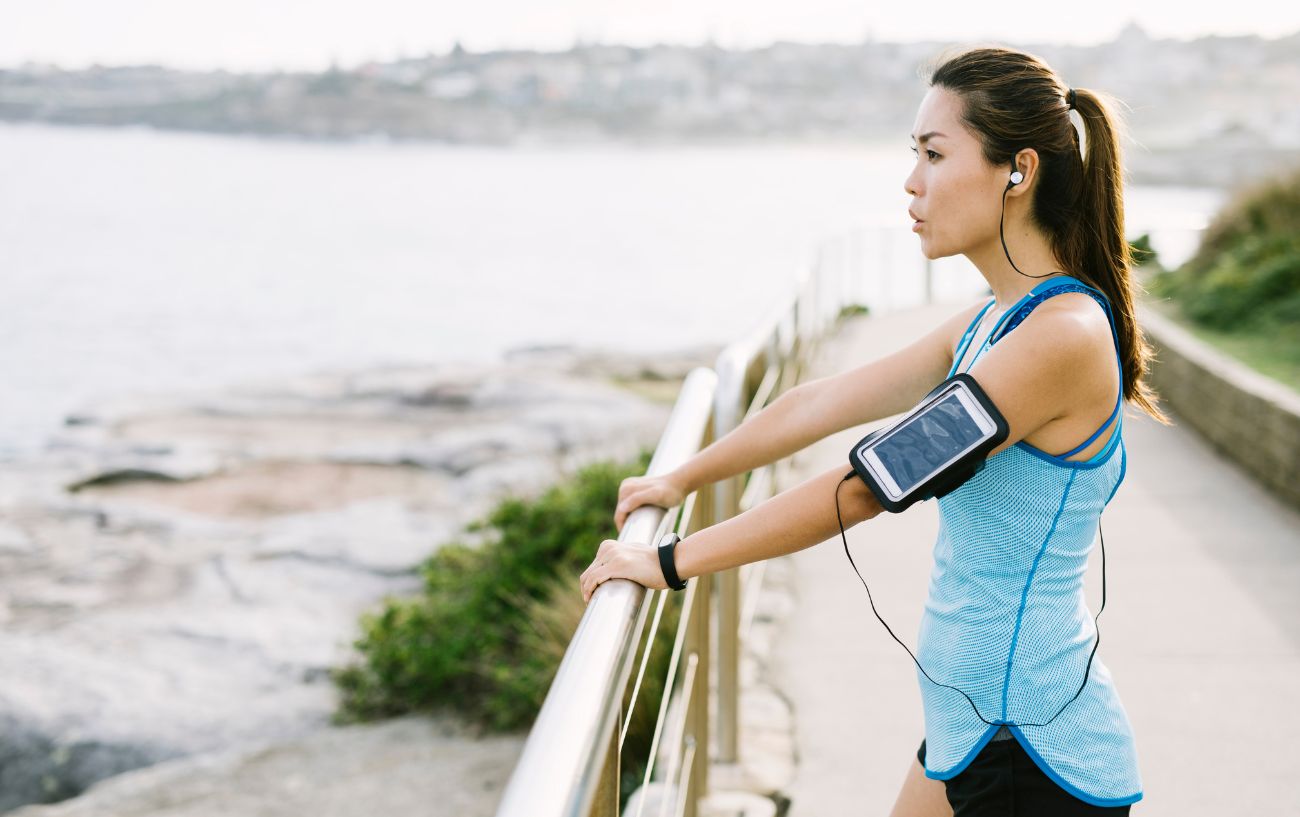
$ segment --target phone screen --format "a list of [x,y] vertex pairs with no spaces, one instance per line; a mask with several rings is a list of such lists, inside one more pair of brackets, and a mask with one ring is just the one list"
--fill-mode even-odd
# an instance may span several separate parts
[[956,393],[952,393],[905,423],[872,449],[897,484],[900,492],[905,493],[913,487],[941,469],[985,436],[980,426],[970,414]]

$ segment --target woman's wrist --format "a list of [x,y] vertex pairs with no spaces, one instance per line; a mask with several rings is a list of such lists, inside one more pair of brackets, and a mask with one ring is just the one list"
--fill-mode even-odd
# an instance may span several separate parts
[[666,474],[666,479],[672,482],[681,492],[684,497],[688,495],[695,490],[696,486],[687,474],[680,467]]
[[698,574],[694,572],[690,572],[693,568],[691,557],[686,547],[693,548],[696,543],[687,546],[687,541],[697,534],[691,534],[679,540],[673,551],[673,564],[679,580],[684,582]]

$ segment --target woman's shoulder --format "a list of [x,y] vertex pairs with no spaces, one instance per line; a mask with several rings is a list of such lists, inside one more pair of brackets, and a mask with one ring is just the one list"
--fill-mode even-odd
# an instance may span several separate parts
[[1050,324],[1053,333],[1060,333],[1062,341],[1087,344],[1094,344],[1104,340],[1108,348],[1112,337],[1111,321],[1105,308],[1091,294],[1077,290],[1058,293],[1036,305],[1024,321],[1036,320],[1036,325]]
[[1027,342],[1022,352],[1045,358],[1053,365],[1074,371],[1077,383],[1096,381],[1100,384],[1108,380],[1115,366],[1115,340],[1109,316],[1099,302],[1086,292],[1072,291],[1058,294],[1039,303],[1015,328]]

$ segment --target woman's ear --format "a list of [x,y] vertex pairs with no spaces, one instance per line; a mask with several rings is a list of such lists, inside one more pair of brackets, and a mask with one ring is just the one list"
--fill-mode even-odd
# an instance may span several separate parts
[[[1011,186],[1008,192],[1011,196],[1021,195],[1030,188],[1035,178],[1039,165],[1038,156],[1035,150],[1031,148],[1026,148],[1016,153],[1012,161],[1016,170],[1023,176],[1019,182]],[[1010,175],[1013,171],[1008,167],[1008,181],[1014,180]]]

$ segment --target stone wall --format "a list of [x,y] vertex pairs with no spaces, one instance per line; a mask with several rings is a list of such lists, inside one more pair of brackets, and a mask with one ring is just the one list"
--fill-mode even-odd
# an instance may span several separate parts
[[1156,351],[1156,360],[1152,367],[1151,382],[1167,406],[1182,421],[1191,426],[1224,455],[1240,464],[1245,470],[1291,506],[1300,508],[1300,395],[1275,380],[1262,375],[1213,348],[1166,317],[1148,308],[1140,310],[1139,321]]

